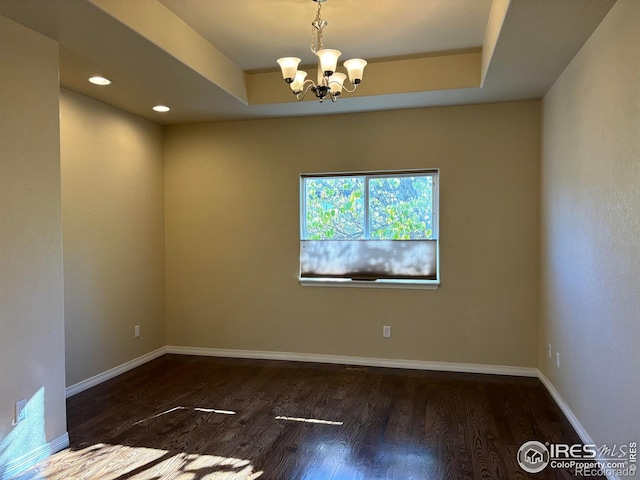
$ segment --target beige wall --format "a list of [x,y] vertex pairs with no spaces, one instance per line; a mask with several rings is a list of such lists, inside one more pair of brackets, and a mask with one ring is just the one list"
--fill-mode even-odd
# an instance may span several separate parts
[[[164,220],[162,138],[161,127],[117,109],[66,90],[61,90],[61,143],[63,220],[67,385],[72,385],[165,345],[164,276]],[[141,338],[134,339],[134,325],[141,325]]]
[[[504,104],[423,109],[325,117],[262,120],[167,127],[165,134],[165,174],[167,273],[167,343],[172,345],[342,355],[535,367],[537,362],[538,308],[538,249],[539,101]],[[299,173],[312,172],[421,168],[441,168],[441,287],[437,291],[302,287],[297,283],[299,236]],[[392,325],[392,339],[382,339],[382,325]]]
[[[542,317],[540,341],[540,366],[596,443],[619,444],[639,440],[640,366],[640,131],[640,51],[638,40],[640,4],[637,0],[619,0],[544,99],[542,167]],[[561,369],[556,368],[545,352],[549,341],[561,355]]]
[[[0,381],[0,478],[8,464],[66,433],[66,424],[64,388],[64,322],[60,179],[58,85],[58,49],[56,43],[0,16]],[[15,402],[20,399],[28,400],[26,420],[13,426]]]

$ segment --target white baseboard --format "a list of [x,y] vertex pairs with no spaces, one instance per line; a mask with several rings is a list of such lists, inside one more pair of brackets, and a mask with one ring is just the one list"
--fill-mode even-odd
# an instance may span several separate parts
[[534,368],[493,365],[472,364],[407,360],[344,356],[282,352],[242,350],[173,346],[165,346],[165,353],[175,354],[220,357],[292,361],[365,366],[423,370],[429,370],[468,373],[476,373],[519,376],[538,377],[538,370]]
[[[596,444],[586,430],[579,421],[568,405],[561,396],[550,380],[546,377],[542,371],[538,370],[538,377],[551,395],[584,444]],[[607,480],[621,480],[616,476],[607,476]],[[606,463],[606,459],[602,461]]]
[[148,353],[130,361],[87,379],[70,386],[66,388],[66,397],[68,398],[90,388],[103,382],[144,364],[161,356],[166,353],[166,347],[162,347],[154,351]]
[[538,370],[538,377],[544,385],[566,417],[584,444],[592,444],[593,441],[570,408],[550,381],[543,373],[542,371]]
[[0,480],[5,480],[20,473],[53,454],[69,446],[69,438],[68,433],[64,433],[64,434],[24,455],[4,466],[0,466]]
[[533,377],[539,376],[537,368],[442,362],[422,361],[345,356],[283,352],[240,350],[175,346],[165,346],[156,350],[99,374],[77,383],[66,388],[66,398],[70,397],[168,353],[173,354],[238,358],[308,362],[379,367],[471,373],[476,373]]

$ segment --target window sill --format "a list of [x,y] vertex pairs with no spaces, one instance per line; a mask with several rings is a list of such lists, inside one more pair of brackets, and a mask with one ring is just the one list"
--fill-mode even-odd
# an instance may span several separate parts
[[411,289],[434,290],[438,289],[440,284],[439,281],[433,280],[381,280],[369,281],[345,279],[325,278],[299,278],[299,282],[301,286],[327,287],[373,288],[404,289]]

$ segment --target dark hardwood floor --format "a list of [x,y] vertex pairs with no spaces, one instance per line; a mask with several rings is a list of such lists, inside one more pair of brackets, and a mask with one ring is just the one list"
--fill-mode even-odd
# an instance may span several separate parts
[[531,378],[343,366],[289,362],[166,355],[69,399],[67,411],[71,446],[16,478],[69,479],[291,480],[448,479],[574,479],[570,472],[547,468],[539,474],[525,474],[516,463],[516,453],[521,444],[530,440],[577,443],[579,439],[539,380]]

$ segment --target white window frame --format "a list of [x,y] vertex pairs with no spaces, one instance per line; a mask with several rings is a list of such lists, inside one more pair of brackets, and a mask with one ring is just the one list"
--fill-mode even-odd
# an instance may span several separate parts
[[310,173],[300,175],[300,205],[299,209],[300,229],[300,236],[301,246],[306,236],[305,185],[305,178],[334,177],[365,177],[364,187],[365,191],[364,195],[365,237],[369,237],[368,233],[370,221],[368,214],[368,187],[370,178],[393,178],[404,176],[431,175],[433,179],[432,194],[432,235],[436,241],[436,280],[410,279],[391,279],[361,280],[346,278],[316,278],[302,277],[300,270],[298,279],[301,286],[341,287],[373,288],[418,289],[436,290],[440,284],[440,270],[439,197],[440,171],[436,168],[430,169],[393,170],[383,171],[369,171]]

